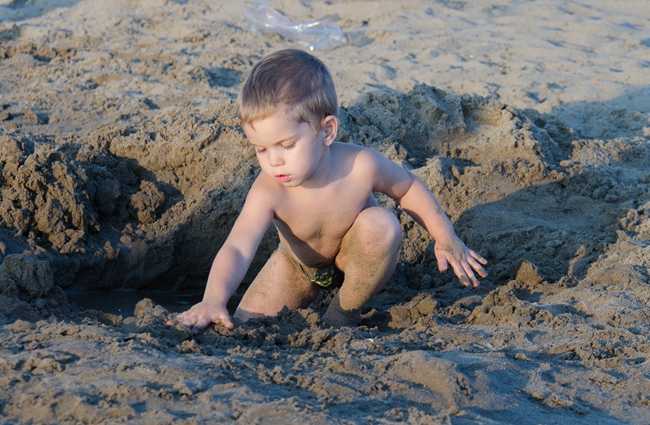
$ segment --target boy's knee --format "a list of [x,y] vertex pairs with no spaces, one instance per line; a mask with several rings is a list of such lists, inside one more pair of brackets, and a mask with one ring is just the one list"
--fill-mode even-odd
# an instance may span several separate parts
[[402,238],[402,231],[401,226],[395,215],[390,211],[381,207],[373,207],[362,211],[357,218],[356,224],[358,224],[358,228],[359,236],[367,241],[373,241],[373,244],[378,244],[383,245],[384,249],[389,248],[396,248],[401,244]]

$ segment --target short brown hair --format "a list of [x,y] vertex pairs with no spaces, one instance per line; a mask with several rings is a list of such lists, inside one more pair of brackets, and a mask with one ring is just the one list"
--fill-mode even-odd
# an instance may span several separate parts
[[243,124],[248,124],[256,120],[265,118],[275,113],[279,107],[286,107],[290,116],[298,122],[307,122],[317,131],[320,127],[323,119],[331,115],[337,116],[338,104],[336,92],[330,73],[324,63],[314,56],[304,51],[292,49],[287,49],[270,54],[259,61],[253,68],[238,98],[239,114]]

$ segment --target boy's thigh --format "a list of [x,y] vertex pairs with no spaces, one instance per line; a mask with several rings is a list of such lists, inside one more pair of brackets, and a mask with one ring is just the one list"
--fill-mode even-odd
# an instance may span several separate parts
[[244,320],[255,317],[274,316],[285,306],[292,310],[299,308],[305,308],[314,301],[320,292],[320,288],[299,272],[286,255],[280,250],[276,250],[272,255],[246,291],[234,316]]

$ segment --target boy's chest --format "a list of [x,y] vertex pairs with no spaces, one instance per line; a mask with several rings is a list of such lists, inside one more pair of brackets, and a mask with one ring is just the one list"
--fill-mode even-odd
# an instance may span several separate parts
[[285,237],[295,237],[307,243],[316,242],[321,239],[341,239],[353,223],[360,211],[365,208],[371,193],[370,189],[348,184],[341,184],[322,190],[306,191],[298,196],[289,197],[286,201],[276,209],[276,224]]

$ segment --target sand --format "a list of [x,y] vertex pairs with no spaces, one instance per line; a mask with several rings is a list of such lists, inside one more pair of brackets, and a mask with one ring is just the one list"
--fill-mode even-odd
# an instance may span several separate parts
[[[389,199],[379,200],[398,214],[406,236],[397,271],[385,289],[364,308],[360,327],[335,330],[320,323],[331,292],[312,309],[282,312],[277,318],[253,321],[229,331],[218,325],[192,337],[185,328],[164,326],[175,309],[141,294],[195,294],[202,290],[212,259],[230,228],[259,169],[236,119],[233,101],[253,64],[270,51],[297,46],[279,36],[247,31],[243,14],[251,2],[202,1],[0,0],[0,423],[238,423],[581,424],[650,424],[650,166],[649,6],[644,0],[583,2],[541,1],[271,1],[295,23],[326,17],[342,28],[348,45],[316,53],[330,68],[339,91],[341,140],[373,147],[417,174],[435,193],[466,243],[489,259],[488,276],[477,289],[465,289],[452,274],[437,271],[431,238]],[[272,230],[264,240],[241,291],[264,262],[278,241]],[[84,297],[113,301],[121,311],[84,308]]]

